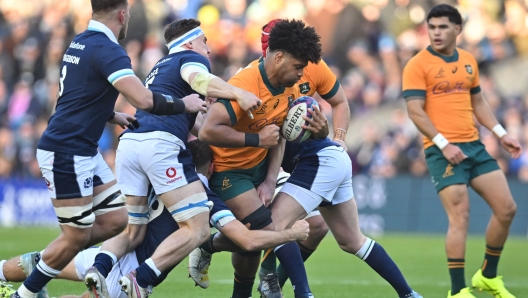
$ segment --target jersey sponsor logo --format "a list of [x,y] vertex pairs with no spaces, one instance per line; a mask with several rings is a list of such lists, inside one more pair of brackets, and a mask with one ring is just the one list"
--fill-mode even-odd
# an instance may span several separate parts
[[93,183],[93,181],[92,177],[88,177],[90,178],[86,178],[86,180],[84,182],[84,188],[87,189],[91,187],[92,187]]
[[177,173],[176,169],[172,167],[171,167],[166,170],[166,176],[169,178],[173,178],[166,182],[166,184],[170,184],[179,180],[183,178],[182,177],[181,175],[177,177],[176,178]]
[[466,71],[470,74],[474,73],[473,72],[471,65],[465,65],[465,67]]
[[309,82],[304,82],[306,83],[303,83],[299,85],[300,93],[302,94],[306,94],[310,91],[310,87]]
[[442,177],[445,178],[451,176],[455,175],[454,174],[453,170],[453,166],[450,164],[448,164],[444,173]]
[[457,72],[458,68],[456,65],[452,70],[452,72],[453,74]]
[[84,50],[85,46],[86,45],[75,42],[71,42],[70,46],[68,47],[71,48],[80,50]]
[[267,118],[261,119],[249,125],[248,128],[252,130],[257,130],[267,125],[273,124],[277,124],[279,120],[279,117],[276,117],[269,120]]
[[157,66],[166,62],[172,59],[172,57],[168,57],[170,58],[166,58],[156,63],[155,66]]
[[256,114],[264,114],[266,113],[267,103],[266,105],[265,103],[261,105],[261,107],[257,112],[256,110]]
[[45,178],[44,178],[46,184],[48,187],[52,184],[48,181],[50,180],[48,180]]
[[177,172],[175,168],[171,167],[166,170],[166,176],[169,178],[174,178],[177,174]]
[[444,72],[443,68],[440,68],[440,69],[436,76],[434,77],[437,78],[445,78],[444,73]]
[[222,188],[220,189],[225,190],[231,187],[232,185],[231,183],[230,185],[230,180],[226,177],[225,176],[222,182]]
[[460,93],[469,92],[469,88],[465,87],[464,86],[464,82],[460,81],[458,81],[453,84],[452,84],[448,81],[442,81],[434,86],[432,90],[433,94],[441,94]]
[[75,56],[66,54],[63,57],[63,61],[66,62],[78,65],[80,61],[80,57]]

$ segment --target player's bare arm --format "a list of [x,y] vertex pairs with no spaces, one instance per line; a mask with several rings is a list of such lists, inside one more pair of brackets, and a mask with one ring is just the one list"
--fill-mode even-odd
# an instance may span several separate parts
[[[426,113],[424,109],[425,101],[425,97],[414,96],[406,98],[406,104],[409,116],[420,132],[437,144],[442,151],[444,156],[451,164],[455,165],[459,163],[467,157],[458,146],[451,144],[439,133]],[[437,136],[441,136],[442,140],[438,140]]]
[[347,100],[343,90],[340,85],[337,93],[331,98],[326,100],[332,108],[332,121],[334,132],[333,137],[333,141],[337,142],[347,150],[345,142],[346,133],[348,129],[350,120],[350,108]]
[[[246,147],[248,135],[254,135],[249,133],[240,132],[231,127],[231,120],[227,110],[223,104],[216,103],[210,109],[205,118],[198,134],[200,140],[208,143],[213,146],[229,148],[237,148]],[[256,147],[269,148],[278,144],[279,136],[279,127],[275,125],[268,125],[260,130],[257,135],[259,139],[258,146]]]
[[522,148],[518,141],[512,138],[508,135],[506,131],[499,123],[493,113],[488,103],[483,96],[482,92],[480,92],[471,95],[471,103],[473,108],[473,112],[476,117],[481,124],[488,129],[494,133],[500,140],[503,147],[511,154],[512,158],[518,158],[522,153]]
[[[114,84],[114,87],[136,108],[154,113],[154,109],[156,109],[156,101],[155,94],[144,86],[136,76],[129,76],[121,79]],[[196,94],[192,94],[181,99],[172,99],[173,102],[179,100],[181,100],[185,106],[185,112],[193,113],[200,112],[206,112],[206,103]],[[166,105],[173,106],[172,102],[167,102]],[[175,114],[170,112],[170,109],[167,109],[167,114]]]
[[[231,240],[233,244],[245,251],[255,251],[277,246],[288,242],[305,240],[308,236],[309,232],[309,224],[304,220],[299,220],[289,229],[279,231],[257,230],[250,230],[238,220],[234,220],[222,227],[217,227],[221,234],[222,234]],[[237,249],[234,246],[232,251]]]
[[270,148],[268,152],[268,156],[269,160],[267,173],[266,178],[257,188],[257,192],[263,204],[267,207],[272,202],[275,191],[275,188],[282,161],[284,154],[286,143],[284,139],[280,138],[278,145]]

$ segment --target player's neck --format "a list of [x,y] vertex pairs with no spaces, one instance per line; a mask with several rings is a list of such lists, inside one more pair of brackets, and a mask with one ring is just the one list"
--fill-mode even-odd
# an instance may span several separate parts
[[436,49],[433,47],[431,47],[433,51],[443,56],[445,56],[450,57],[454,55],[456,48],[456,46],[450,46],[443,49]]
[[101,14],[93,14],[92,19],[93,20],[99,22],[103,24],[111,30],[114,35],[117,40],[122,26],[119,23],[114,20],[110,19],[107,15]]
[[264,69],[266,73],[266,75],[270,83],[274,88],[278,88],[282,86],[281,85],[278,80],[276,72],[273,71],[274,65],[271,64],[273,63],[266,63],[266,59],[264,62]]

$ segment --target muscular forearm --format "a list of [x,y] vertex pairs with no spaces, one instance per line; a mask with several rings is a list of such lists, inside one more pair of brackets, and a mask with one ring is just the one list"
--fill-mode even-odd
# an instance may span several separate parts
[[473,104],[473,111],[480,124],[487,128],[487,129],[492,130],[493,127],[498,124],[498,122],[487,102],[484,99],[477,104]]
[[217,124],[204,127],[204,126],[199,130],[198,137],[200,140],[206,142],[211,145],[219,147],[230,148],[238,148],[245,147],[245,133],[237,131],[230,126],[221,124]]
[[206,96],[207,96],[215,98],[236,99],[236,92],[237,88],[231,85],[219,78],[213,78],[209,83]]
[[424,110],[416,109],[414,110],[410,110],[409,112],[409,116],[411,120],[412,120],[420,132],[425,136],[430,139],[432,139],[439,133],[427,115]]
[[331,108],[333,108],[332,113],[332,119],[333,129],[340,128],[345,130],[346,131],[348,129],[350,120],[350,110],[349,106],[347,102],[340,102],[339,104],[334,107]]
[[279,173],[285,149],[286,142],[283,138],[279,138],[279,144],[269,149],[268,155],[269,157],[268,171],[267,173],[266,180],[275,181],[276,181],[278,174]]
[[276,247],[276,246],[281,245],[288,242],[297,241],[295,233],[290,229],[286,230],[280,231],[252,230],[249,230],[243,238],[245,243],[238,243],[235,241],[236,244],[245,250],[253,251]]

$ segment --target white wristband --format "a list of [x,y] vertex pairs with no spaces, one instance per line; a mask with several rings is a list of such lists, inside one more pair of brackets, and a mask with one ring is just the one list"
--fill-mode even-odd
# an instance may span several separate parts
[[449,141],[440,133],[438,133],[434,138],[433,136],[432,142],[441,150],[445,148],[449,143]]
[[492,128],[492,132],[500,139],[501,138],[507,134],[507,132],[501,124],[497,124]]

